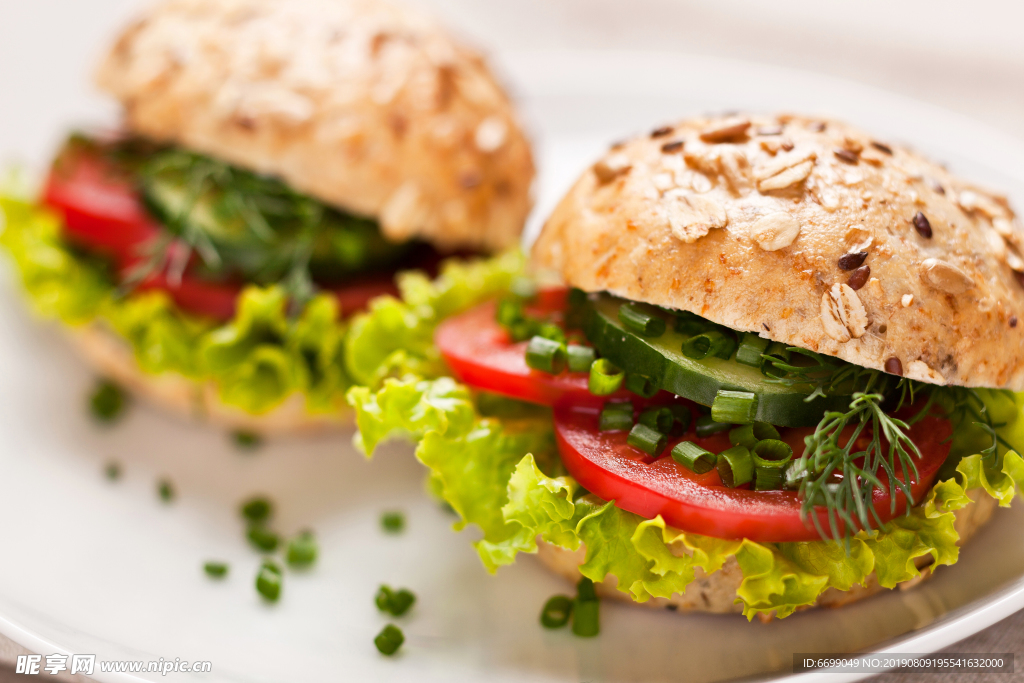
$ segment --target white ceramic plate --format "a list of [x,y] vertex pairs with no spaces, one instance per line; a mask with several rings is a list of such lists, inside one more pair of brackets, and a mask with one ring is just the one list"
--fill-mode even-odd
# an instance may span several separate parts
[[[770,625],[750,624],[740,617],[686,616],[606,602],[601,637],[588,641],[541,629],[536,620],[545,598],[569,588],[528,557],[492,577],[483,570],[470,544],[472,533],[451,533],[451,518],[422,493],[422,471],[404,444],[393,445],[368,464],[350,447],[349,436],[274,442],[253,455],[239,453],[215,430],[176,422],[137,405],[115,429],[97,428],[85,414],[84,399],[93,378],[72,355],[57,329],[30,320],[5,267],[0,296],[0,530],[5,549],[0,566],[0,632],[38,653],[92,653],[105,660],[210,660],[214,671],[197,677],[207,681],[300,682],[328,679],[402,681],[704,681],[779,676],[790,670],[793,652],[845,652],[873,649],[925,652],[944,647],[1024,607],[1024,505],[999,513],[968,547],[961,562],[912,591],[894,592],[836,611],[811,611]],[[533,229],[579,171],[612,140],[653,127],[666,119],[708,110],[739,109],[806,111],[841,116],[889,139],[910,141],[965,175],[1007,191],[1024,207],[1023,145],[954,115],[863,87],[802,73],[679,55],[559,52],[506,55],[503,68],[517,86],[540,145],[543,174]],[[236,510],[239,500],[258,491],[277,501],[281,531],[315,528],[323,551],[317,567],[303,575],[287,574],[280,604],[262,605],[251,585],[259,559],[246,547]],[[372,602],[380,582],[412,588],[420,598],[412,614],[400,621],[408,640],[401,657],[379,657],[371,641],[384,623]],[[410,521],[404,535],[388,537],[379,530],[379,514],[402,508]],[[230,577],[213,583],[201,572],[202,561],[215,558],[231,562]],[[161,504],[154,489],[160,476],[172,479],[180,495],[172,505]],[[101,472],[108,459],[121,462],[126,476],[113,484]],[[96,674],[101,681],[160,680],[160,675]]]

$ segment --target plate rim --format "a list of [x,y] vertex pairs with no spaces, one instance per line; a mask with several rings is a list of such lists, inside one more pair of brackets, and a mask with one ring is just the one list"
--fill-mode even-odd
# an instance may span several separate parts
[[[966,153],[1019,184],[1018,192],[1024,191],[1024,165],[1012,163],[1011,158],[1024,159],[1024,140],[1010,133],[961,113],[871,84],[787,66],[759,63],[741,59],[663,50],[604,50],[592,48],[511,49],[492,56],[506,80],[513,83],[513,92],[520,101],[545,95],[545,88],[559,81],[554,72],[537,67],[552,60],[570,63],[574,60],[586,60],[591,66],[568,93],[572,97],[581,93],[575,87],[588,86],[595,92],[608,85],[597,64],[619,68],[669,61],[677,65],[700,66],[727,71],[743,70],[750,74],[763,74],[769,79],[809,81],[850,98],[858,97],[877,102],[898,103],[901,110],[921,113],[934,124],[952,126],[960,140],[973,140],[972,147],[986,149],[986,157],[980,158]],[[1024,581],[1022,577],[981,598],[950,611],[925,626],[884,642],[864,652],[885,653],[900,651],[933,652],[970,637],[1024,608]],[[0,633],[15,643],[35,653],[72,653],[36,631],[17,622],[0,611]],[[809,673],[768,673],[768,680],[796,683],[859,681],[876,674]],[[149,683],[150,679],[123,672],[95,672],[91,679],[105,683]],[[524,71],[546,75],[529,84],[512,82],[508,75]],[[544,131],[534,130],[534,135],[546,141]],[[530,223],[539,219],[535,210],[529,218]]]

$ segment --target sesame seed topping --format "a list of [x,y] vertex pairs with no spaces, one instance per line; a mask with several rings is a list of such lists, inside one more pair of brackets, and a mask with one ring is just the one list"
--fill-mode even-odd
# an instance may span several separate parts
[[853,290],[858,290],[864,286],[870,275],[870,266],[862,266],[853,271],[848,280],[847,283]]
[[704,130],[699,134],[702,141],[714,144],[729,142],[734,142],[745,138],[747,130],[752,123],[747,119],[737,119],[731,118],[719,122]]
[[657,138],[666,136],[671,134],[675,129],[671,126],[663,126],[665,127],[660,127],[654,130],[650,133],[651,138]]
[[902,307],[906,308],[912,305],[914,298],[914,294],[906,294],[901,297],[901,303]]
[[876,141],[872,141],[871,144],[874,148],[888,155],[892,155],[893,151],[890,146],[880,142]]
[[678,140],[663,144],[661,148],[663,153],[674,153],[678,152],[682,150],[684,146],[684,141]]
[[822,132],[826,129],[826,125],[824,122],[816,121],[808,123],[808,129],[814,132]]
[[770,136],[781,135],[783,131],[783,127],[780,125],[773,126],[764,126],[757,128],[756,133],[763,136]]
[[901,361],[896,357],[891,357],[885,361],[884,369],[887,373],[899,376],[903,376],[903,369]]
[[918,233],[925,238],[931,238],[933,234],[933,231],[929,221],[923,213],[917,212],[913,218],[913,224]]
[[945,195],[946,193],[945,188],[936,180],[932,179],[928,182],[932,190],[941,195]]
[[857,269],[864,263],[868,255],[868,251],[862,251],[858,252],[848,253],[839,258],[838,265],[841,270],[846,271]]
[[1015,316],[1011,316],[1009,319],[1009,325],[1011,328],[1015,328],[1017,326],[1018,322],[1018,318]]
[[469,190],[478,187],[481,183],[482,179],[479,172],[470,170],[463,173],[459,176],[459,183],[462,188]]
[[837,148],[833,150],[834,155],[843,162],[851,164],[857,164],[859,160],[859,156],[856,152],[842,148]]

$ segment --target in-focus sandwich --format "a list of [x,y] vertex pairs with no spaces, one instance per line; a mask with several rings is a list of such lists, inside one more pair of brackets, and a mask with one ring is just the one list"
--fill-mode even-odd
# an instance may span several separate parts
[[408,376],[349,391],[366,449],[395,432],[420,438],[416,456],[431,469],[430,487],[484,534],[476,547],[489,570],[511,562],[519,552],[537,552],[557,572],[598,582],[596,591],[675,609],[782,617],[809,606],[837,606],[901,584],[912,585],[938,566],[956,563],[960,545],[989,518],[996,503],[1007,506],[1024,477],[1024,462],[1012,447],[1024,440],[1018,392],[1024,388],[1024,231],[1004,198],[975,187],[909,150],[837,122],[797,117],[731,116],[680,121],[614,147],[581,177],[553,213],[533,249],[536,272],[554,274],[564,287],[516,290],[439,325],[434,339],[451,376]]
[[374,0],[170,0],[156,5],[120,34],[98,71],[98,84],[124,105],[124,128],[113,135],[71,137],[57,156],[38,202],[3,199],[4,245],[11,251],[35,307],[71,325],[81,351],[102,373],[173,410],[261,432],[299,429],[338,421],[350,379],[344,360],[345,319],[380,294],[397,293],[396,272],[413,268],[436,273],[441,257],[491,254],[515,247],[530,205],[532,155],[507,98],[478,54],[451,38],[432,21],[402,7]]

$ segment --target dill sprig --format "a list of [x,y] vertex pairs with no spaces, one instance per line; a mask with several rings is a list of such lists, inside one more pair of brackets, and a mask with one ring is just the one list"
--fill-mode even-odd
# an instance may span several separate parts
[[782,385],[808,393],[807,402],[822,396],[847,395],[857,391],[865,391],[873,384],[877,385],[881,378],[888,377],[882,373],[849,363],[837,358],[820,354],[798,347],[787,347],[785,357],[772,354],[762,354],[762,371],[766,377],[765,382]]
[[301,307],[315,292],[309,268],[315,242],[326,225],[324,219],[325,207],[311,198],[295,193],[279,180],[245,171],[218,160],[178,149],[169,149],[154,155],[140,167],[138,172],[148,205],[178,238],[174,242],[159,242],[148,260],[150,269],[166,267],[170,279],[178,279],[193,254],[197,254],[208,271],[214,274],[239,273],[248,280],[261,283],[282,282],[294,304]]
[[[887,489],[892,513],[896,512],[897,492],[902,492],[907,501],[906,515],[916,503],[909,483],[919,475],[917,463],[923,455],[907,434],[912,425],[929,415],[940,415],[951,421],[954,433],[968,424],[976,425],[992,438],[991,445],[981,451],[987,467],[997,467],[998,448],[1014,449],[996,430],[1003,425],[994,423],[978,391],[964,387],[931,385],[877,371],[795,347],[786,348],[786,356],[764,354],[762,368],[768,381],[808,392],[808,402],[819,396],[851,395],[850,405],[845,412],[827,411],[811,435],[805,437],[805,452],[790,466],[786,483],[800,492],[802,518],[810,518],[821,537],[844,542],[849,549],[849,538],[859,529],[885,528],[872,500],[876,489]],[[816,509],[823,506],[825,510],[829,529],[824,529]],[[900,418],[893,414],[913,405],[913,414]]]
[[[919,474],[915,461],[921,457],[920,451],[907,434],[909,423],[886,413],[882,405],[886,397],[880,393],[855,392],[847,412],[827,412],[811,436],[805,437],[805,451],[794,466],[804,475],[798,489],[802,500],[802,517],[810,516],[821,537],[836,539],[849,536],[858,528],[870,528],[884,526],[873,503],[874,490],[885,488],[878,474],[883,471],[887,477],[891,511],[895,514],[897,489],[903,492],[911,506],[914,502],[909,482]],[[818,515],[813,513],[816,506],[824,506],[827,512],[829,533],[822,529]],[[851,430],[848,436],[844,433],[849,426]]]
[[99,141],[78,134],[69,140],[65,149],[68,156],[82,152],[101,155],[110,162],[112,171],[136,182],[146,206],[166,230],[139,250],[140,261],[125,275],[120,288],[128,292],[154,273],[165,273],[170,283],[179,282],[186,269],[200,277],[216,280],[240,280],[265,285],[279,283],[285,288],[296,310],[313,296],[317,288],[314,282],[341,281],[359,272],[392,266],[410,252],[414,244],[393,244],[384,238],[375,221],[346,213],[295,191],[279,179],[245,170],[214,158],[137,138]]

